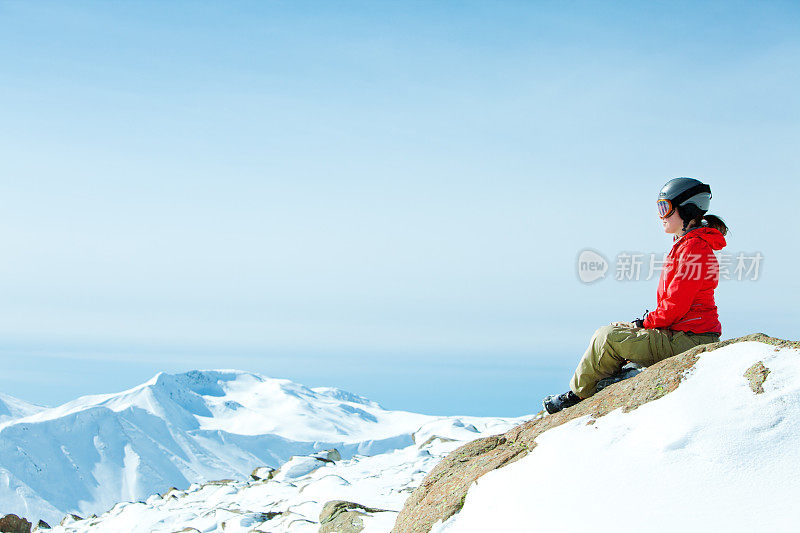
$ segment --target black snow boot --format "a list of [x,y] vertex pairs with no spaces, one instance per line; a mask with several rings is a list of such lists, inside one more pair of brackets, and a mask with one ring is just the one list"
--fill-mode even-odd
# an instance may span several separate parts
[[549,414],[553,414],[571,406],[575,405],[581,401],[582,399],[570,390],[565,393],[558,395],[551,395],[546,397],[543,401],[543,405],[545,409]]
[[599,380],[596,386],[595,392],[598,392],[608,386],[623,380],[628,379],[637,375],[643,371],[646,368],[633,362],[629,362],[624,365],[620,371],[612,376]]

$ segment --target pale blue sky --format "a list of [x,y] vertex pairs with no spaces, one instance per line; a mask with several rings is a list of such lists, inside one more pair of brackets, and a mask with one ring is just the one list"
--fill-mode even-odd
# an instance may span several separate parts
[[756,332],[797,339],[797,202],[800,197],[800,8],[793,2],[127,2],[38,2],[0,2],[0,96],[3,102],[0,147],[0,244],[0,342],[7,394],[52,405],[86,393],[111,392],[138,384],[162,369],[237,368],[316,385],[345,387],[393,408],[443,414],[516,415],[538,411],[542,394],[565,391],[570,374],[597,326],[630,319],[655,306],[656,281],[579,283],[575,271],[576,254],[588,247],[612,257],[622,251],[665,252],[671,243],[657,219],[654,200],[662,184],[674,176],[698,176],[712,185],[712,209],[732,227],[727,252],[762,252],[764,260],[759,281],[723,281],[716,294],[725,338]]

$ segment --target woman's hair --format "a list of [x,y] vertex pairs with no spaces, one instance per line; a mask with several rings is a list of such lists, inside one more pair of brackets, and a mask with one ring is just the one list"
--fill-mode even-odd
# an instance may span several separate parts
[[729,229],[722,219],[715,215],[705,214],[707,212],[702,210],[693,203],[677,206],[679,217],[684,221],[683,228],[684,232],[692,221],[695,228],[704,225],[716,229],[724,235],[728,233]]

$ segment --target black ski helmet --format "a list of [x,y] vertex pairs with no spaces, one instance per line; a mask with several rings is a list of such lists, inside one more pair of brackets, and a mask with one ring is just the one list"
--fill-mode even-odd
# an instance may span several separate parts
[[711,192],[710,186],[696,179],[687,177],[678,177],[667,182],[662,188],[658,197],[659,211],[662,216],[669,216],[673,210],[677,209],[681,218],[684,222],[684,231],[689,221],[703,216],[708,210],[710,206]]
[[687,177],[678,177],[667,182],[662,188],[659,194],[658,200],[670,200],[674,207],[691,203],[695,204],[701,211],[708,211],[710,204],[711,194],[711,190],[709,186],[696,179]]

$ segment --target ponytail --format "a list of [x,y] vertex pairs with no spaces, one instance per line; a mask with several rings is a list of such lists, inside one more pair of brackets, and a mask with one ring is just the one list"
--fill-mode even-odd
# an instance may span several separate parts
[[686,232],[689,227],[699,227],[704,226],[716,229],[724,235],[728,233],[729,229],[723,220],[717,216],[708,214],[693,203],[680,205],[676,208],[680,217],[683,221],[683,231]]
[[716,229],[721,232],[723,236],[728,233],[729,229],[725,223],[722,219],[715,215],[705,214],[707,215],[702,216],[702,219],[708,227]]

